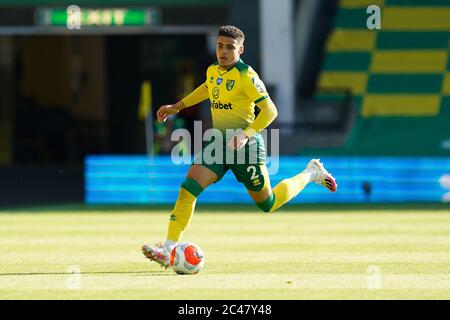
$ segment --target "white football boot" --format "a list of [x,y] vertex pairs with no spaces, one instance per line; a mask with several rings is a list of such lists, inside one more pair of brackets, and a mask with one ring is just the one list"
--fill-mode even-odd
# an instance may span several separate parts
[[166,269],[169,267],[170,255],[170,254],[162,244],[159,243],[152,246],[150,245],[143,245],[142,247],[142,251],[145,257],[151,260],[156,262]]
[[307,170],[309,170],[315,173],[313,180],[317,184],[325,186],[326,188],[332,192],[336,192],[337,188],[337,185],[335,180],[331,174],[325,169],[323,165],[320,161],[320,159],[311,159],[307,166]]

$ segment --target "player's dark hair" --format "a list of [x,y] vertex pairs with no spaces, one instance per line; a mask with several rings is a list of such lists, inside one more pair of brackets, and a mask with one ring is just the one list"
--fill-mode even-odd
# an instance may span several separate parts
[[229,25],[225,26],[219,27],[218,36],[223,36],[232,38],[239,41],[240,40],[244,41],[245,40],[245,36],[243,32],[238,28],[234,26]]

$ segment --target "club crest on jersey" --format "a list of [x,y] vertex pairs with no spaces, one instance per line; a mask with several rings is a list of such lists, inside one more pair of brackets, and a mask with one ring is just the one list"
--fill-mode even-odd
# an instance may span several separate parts
[[219,85],[223,82],[223,78],[217,78],[216,83],[218,85]]
[[220,94],[219,89],[220,88],[216,87],[212,90],[212,95],[214,99],[218,99]]
[[235,80],[227,80],[226,83],[226,89],[229,91],[231,91],[234,86]]

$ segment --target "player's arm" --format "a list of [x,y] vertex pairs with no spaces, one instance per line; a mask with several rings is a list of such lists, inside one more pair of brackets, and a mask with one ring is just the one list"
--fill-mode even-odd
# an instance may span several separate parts
[[208,89],[205,83],[203,83],[198,87],[191,93],[176,103],[171,105],[164,105],[159,108],[157,112],[157,118],[159,122],[165,122],[168,116],[172,114],[176,114],[183,109],[190,107],[199,103],[207,99],[208,97]]
[[273,102],[270,98],[267,98],[259,103],[258,104],[258,108],[261,110],[253,123],[246,128],[239,134],[235,136],[234,142],[230,142],[230,148],[235,148],[239,150],[241,148],[248,142],[249,138],[253,136],[260,131],[268,127],[278,115],[277,109]]
[[244,130],[245,135],[249,138],[255,135],[255,134],[268,127],[274,120],[277,117],[278,113],[277,109],[273,102],[270,98],[267,98],[257,104],[260,111],[254,122],[245,129]]
[[246,128],[231,141],[230,142],[229,147],[239,149],[243,147],[248,142],[249,138],[253,136],[268,126],[277,117],[278,113],[276,108],[269,96],[263,82],[259,78],[257,74],[251,69],[246,69],[241,75],[243,89],[248,96],[258,107],[260,111],[253,123]]
[[241,77],[244,91],[257,107],[260,111],[253,123],[243,130],[248,139],[271,124],[278,114],[277,109],[272,100],[271,100],[263,82],[259,78],[258,74],[253,69],[249,68],[245,72],[241,73]]

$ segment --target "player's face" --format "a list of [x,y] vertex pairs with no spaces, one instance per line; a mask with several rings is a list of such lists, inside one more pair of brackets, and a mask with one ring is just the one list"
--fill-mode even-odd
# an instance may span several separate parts
[[217,39],[216,53],[218,62],[219,62],[220,66],[224,67],[228,67],[233,65],[239,60],[240,56],[243,52],[244,48],[242,40],[238,40],[228,37],[223,36],[219,36]]

